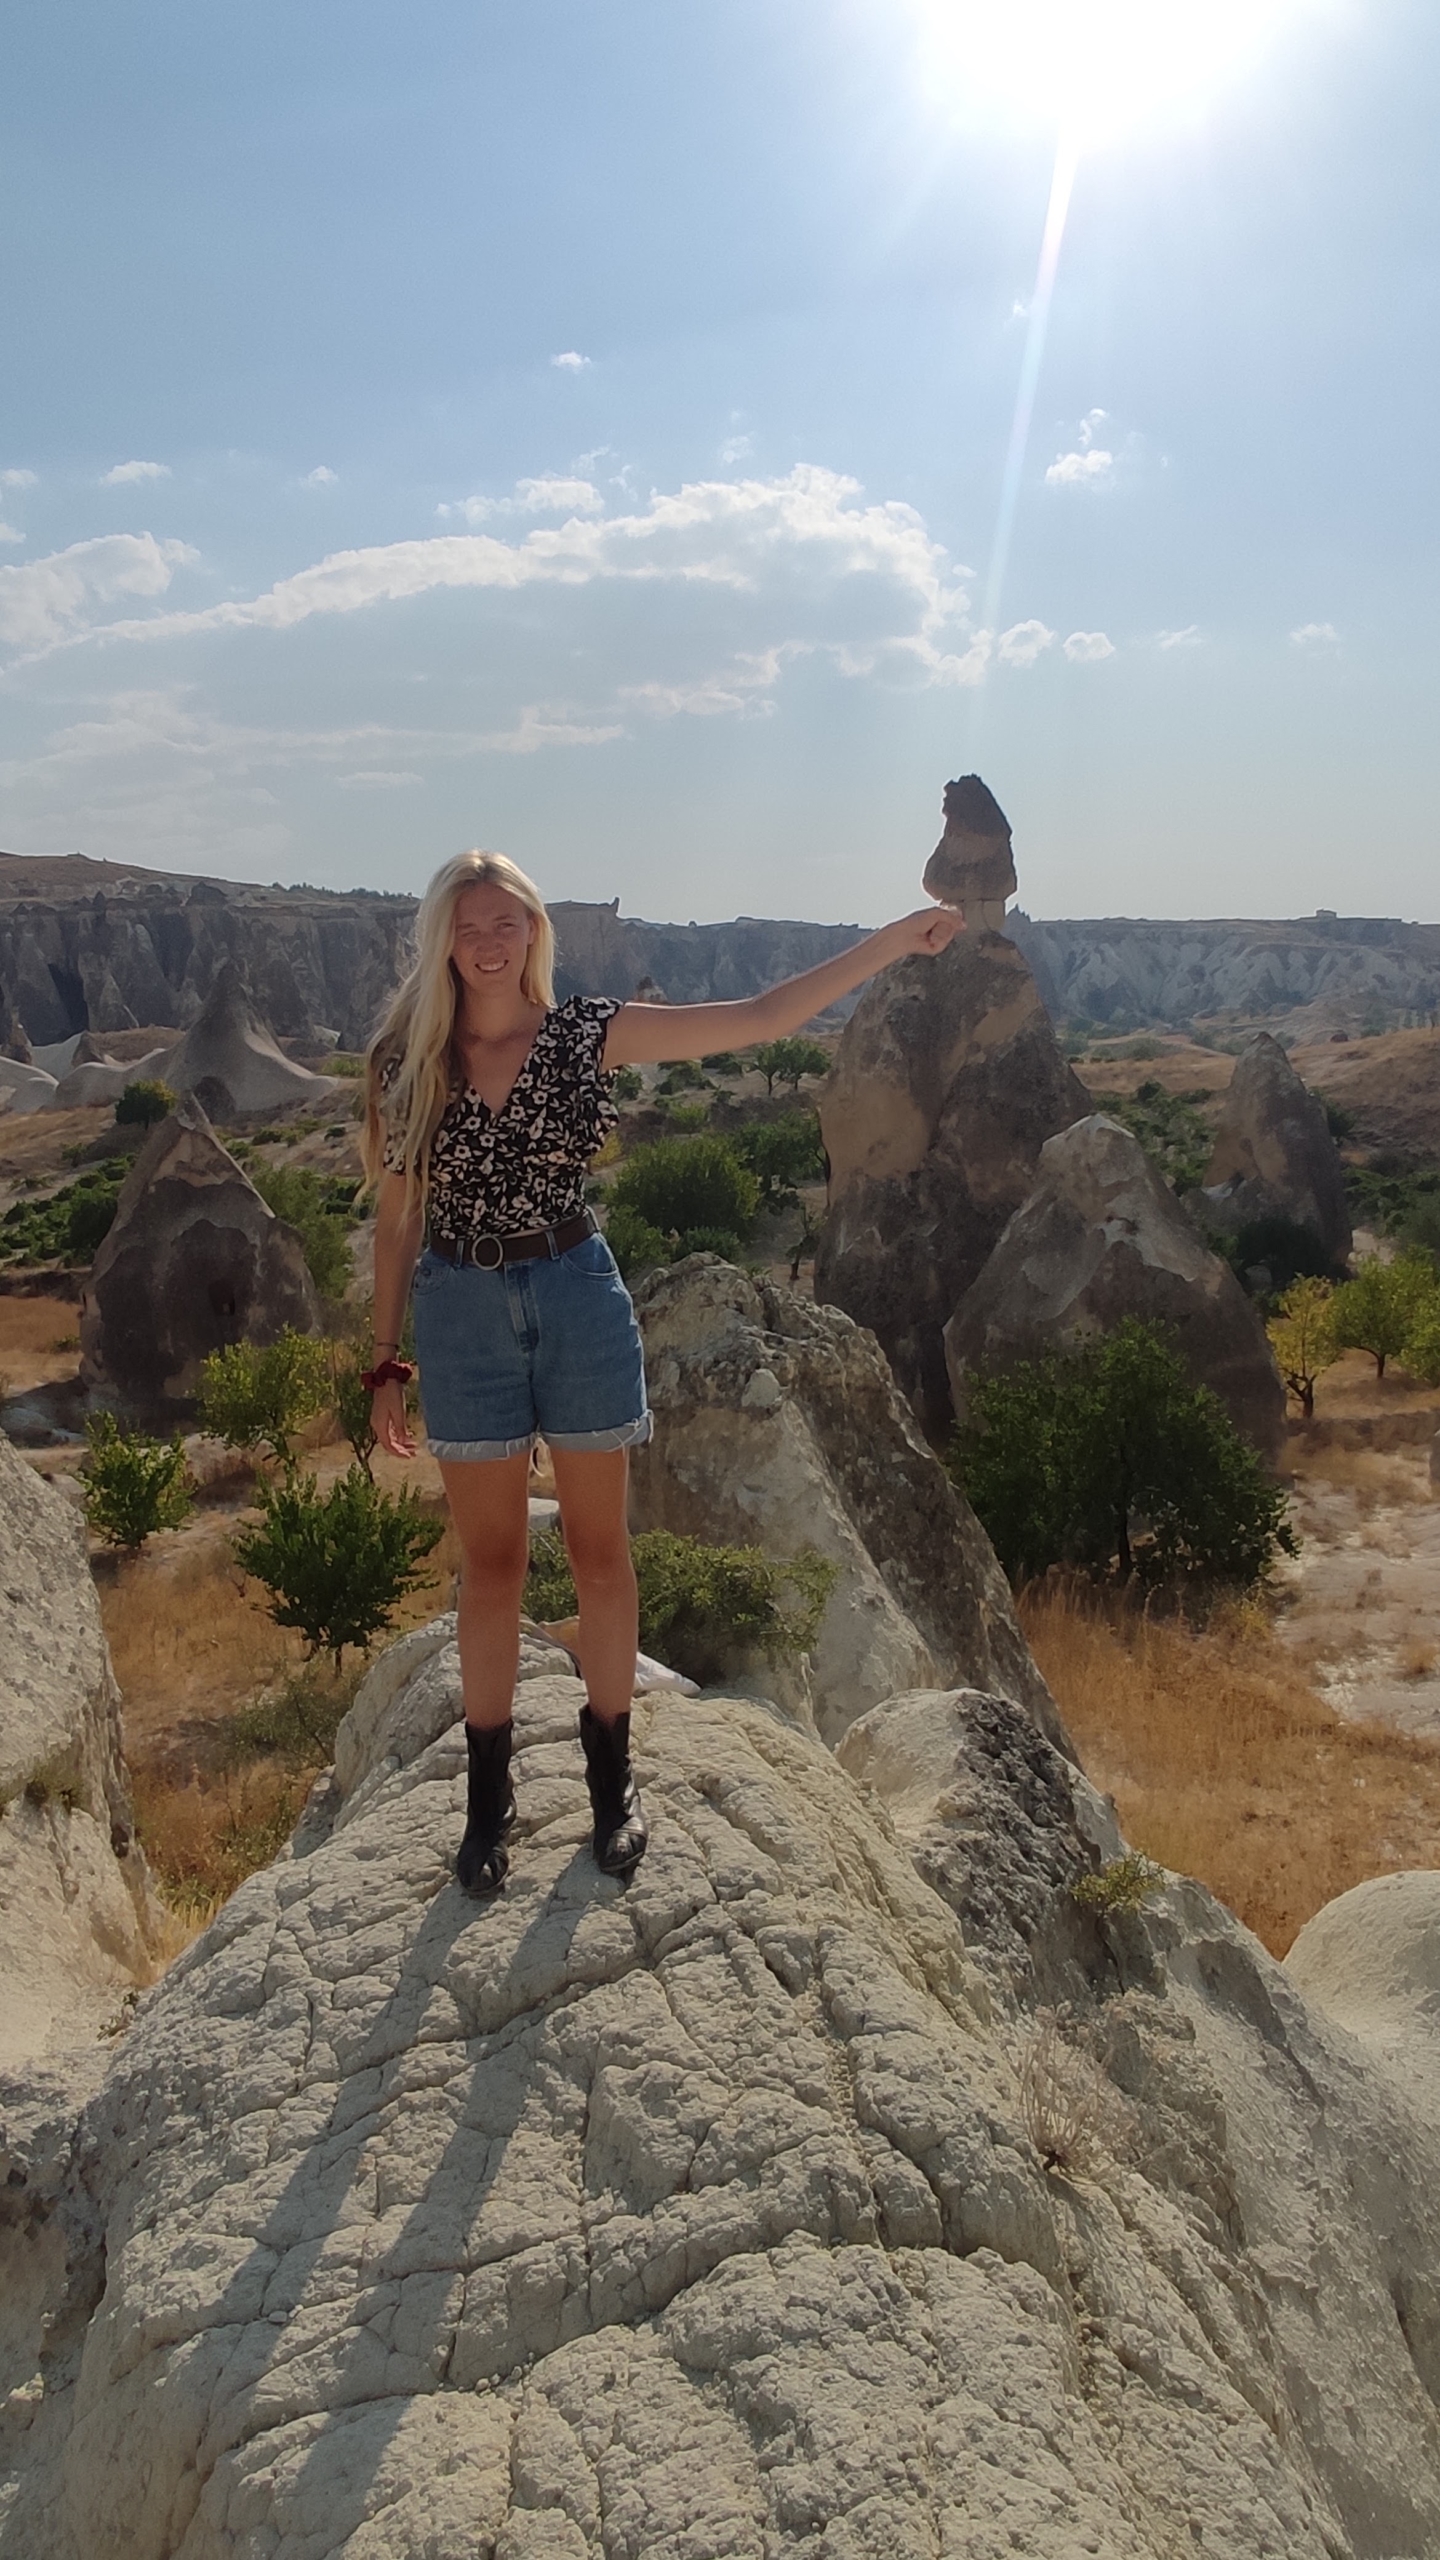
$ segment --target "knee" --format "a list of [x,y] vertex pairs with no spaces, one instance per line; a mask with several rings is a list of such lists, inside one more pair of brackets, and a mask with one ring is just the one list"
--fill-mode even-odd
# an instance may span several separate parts
[[617,1533],[590,1533],[577,1537],[567,1537],[567,1550],[577,1590],[623,1587],[634,1578],[628,1535],[622,1526]]
[[523,1586],[529,1562],[528,1538],[523,1536],[519,1540],[507,1539],[462,1545],[461,1588],[477,1595],[490,1595],[508,1600],[517,1596]]

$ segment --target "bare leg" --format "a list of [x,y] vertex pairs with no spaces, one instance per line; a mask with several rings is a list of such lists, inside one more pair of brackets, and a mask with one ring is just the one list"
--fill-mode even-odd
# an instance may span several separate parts
[[528,1452],[509,1459],[468,1462],[441,1462],[441,1473],[463,1557],[458,1604],[458,1633],[466,1723],[491,1731],[511,1720],[518,1663],[520,1600],[528,1562]]
[[593,1716],[605,1724],[629,1712],[633,1698],[638,1608],[627,1526],[628,1451],[570,1451],[551,1447],[556,1489],[579,1606],[581,1666]]

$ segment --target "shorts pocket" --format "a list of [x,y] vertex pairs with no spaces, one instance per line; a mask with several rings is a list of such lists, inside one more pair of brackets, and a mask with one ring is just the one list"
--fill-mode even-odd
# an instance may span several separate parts
[[416,1265],[412,1280],[412,1297],[423,1296],[434,1290],[456,1267],[426,1250],[421,1255]]
[[617,1282],[620,1277],[618,1266],[604,1236],[597,1232],[583,1240],[561,1257],[564,1267],[586,1281]]

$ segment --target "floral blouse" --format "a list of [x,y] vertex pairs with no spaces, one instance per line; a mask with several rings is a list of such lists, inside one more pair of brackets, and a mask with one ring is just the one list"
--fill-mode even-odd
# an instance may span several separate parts
[[[618,1119],[610,1078],[600,1066],[609,1022],[621,1005],[618,998],[575,995],[547,1011],[506,1102],[497,1113],[468,1084],[454,1094],[430,1144],[429,1231],[449,1243],[486,1235],[512,1236],[562,1224],[583,1209],[585,1168]],[[387,1171],[405,1169],[399,1137],[392,1133],[383,1152]],[[382,1112],[399,1062],[381,1071]]]

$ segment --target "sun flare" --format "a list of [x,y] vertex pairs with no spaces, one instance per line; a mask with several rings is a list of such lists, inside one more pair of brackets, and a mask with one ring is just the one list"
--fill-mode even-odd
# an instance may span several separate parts
[[1308,0],[919,0],[927,87],[961,111],[1006,111],[1020,121],[1041,121],[1065,129],[1081,144],[1102,141],[1168,113],[1193,111],[1261,59],[1275,36],[1304,13]]

